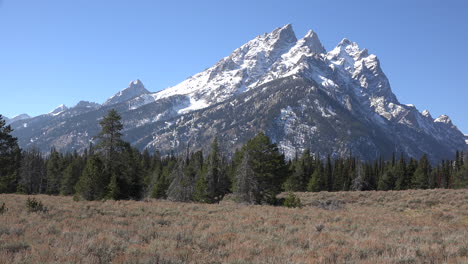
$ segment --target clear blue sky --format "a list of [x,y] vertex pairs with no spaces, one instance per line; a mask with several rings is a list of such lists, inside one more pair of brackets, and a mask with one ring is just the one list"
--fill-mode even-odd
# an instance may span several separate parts
[[433,116],[447,113],[462,131],[468,134],[468,1],[436,0],[412,1],[314,1],[310,0],[250,1],[164,1],[140,0],[0,0],[0,113],[10,117],[24,112],[33,115],[47,113],[61,103],[71,106],[82,100],[101,102],[126,86],[130,81],[139,78],[150,91],[156,91],[176,84],[188,77],[209,67],[238,47],[256,36],[291,22],[299,39],[309,28],[317,32],[326,49],[330,50],[345,36],[378,56],[384,71],[389,78],[394,92],[402,103],[413,103],[420,110],[429,109]]

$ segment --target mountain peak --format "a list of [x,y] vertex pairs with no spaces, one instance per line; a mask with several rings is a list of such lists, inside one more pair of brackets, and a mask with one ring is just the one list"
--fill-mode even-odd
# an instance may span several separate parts
[[115,104],[120,103],[139,96],[143,94],[148,94],[150,93],[144,86],[142,82],[138,79],[137,80],[131,81],[128,86],[128,87],[120,91],[108,99],[103,105],[106,106]]
[[318,37],[318,36],[314,31],[310,30],[306,33],[306,35],[298,42],[302,42],[301,44],[309,47],[310,51],[314,53],[325,53],[326,51]]
[[[293,44],[297,42],[297,39],[295,33],[291,24],[288,24],[280,28],[277,28],[270,33],[265,34],[256,38],[262,42],[263,42],[263,45],[269,46],[273,49],[272,50],[285,48],[286,47],[291,47],[292,45]],[[247,44],[251,43],[252,42],[248,42]]]
[[353,42],[352,42],[348,39],[347,38],[343,38],[338,44],[337,46],[339,47],[342,46],[347,46],[353,44]]
[[430,113],[427,109],[423,110],[421,113],[424,117],[428,118],[432,118],[431,114]]
[[448,124],[452,124],[452,122],[449,116],[445,115],[443,115],[439,116],[436,120],[435,118],[434,122]]
[[138,79],[135,80],[130,82],[129,84],[129,88],[131,87],[135,87],[139,86],[138,87],[142,86],[144,87],[143,83]]
[[22,114],[20,114],[11,118],[11,120],[15,119],[16,120],[28,119],[32,117],[25,113]]
[[12,123],[16,121],[29,119],[32,117],[27,114],[23,113],[23,114],[18,115],[8,119],[5,119],[7,125]]
[[284,36],[289,36],[294,35],[294,37],[296,37],[293,29],[292,24],[287,24],[282,27],[278,28],[276,28],[272,33],[272,34],[276,34],[277,33]]
[[63,104],[60,105],[50,112],[47,114],[55,116],[60,114],[64,111],[68,109],[68,107]]

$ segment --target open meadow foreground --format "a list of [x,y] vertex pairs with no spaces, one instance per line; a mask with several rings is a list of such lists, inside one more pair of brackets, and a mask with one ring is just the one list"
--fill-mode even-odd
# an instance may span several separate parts
[[[468,190],[460,190],[427,190],[375,192],[297,193],[303,204],[302,208],[244,205],[229,201],[213,204],[179,203],[159,200],[141,201],[73,201],[72,197],[38,195],[34,196],[6,194],[0,195],[0,205],[6,203],[0,215],[0,263],[468,263]],[[34,198],[47,208],[41,208],[27,203],[28,198]],[[35,208],[38,212],[30,212]]]

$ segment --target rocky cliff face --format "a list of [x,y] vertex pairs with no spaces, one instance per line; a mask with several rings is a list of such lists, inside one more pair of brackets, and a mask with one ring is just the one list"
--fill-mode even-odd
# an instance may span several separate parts
[[139,80],[130,83],[129,87],[112,96],[102,105],[82,102],[71,108],[61,107],[46,115],[14,122],[12,124],[23,148],[34,144],[44,150],[54,146],[64,151],[85,149],[97,133],[99,120],[111,108],[117,109],[122,116],[125,127],[125,138],[138,148],[165,151],[185,149],[188,143],[194,149],[206,147],[216,135],[222,144],[229,153],[260,131],[265,131],[289,157],[307,148],[322,154],[330,153],[336,156],[352,153],[370,159],[389,155],[393,152],[403,152],[410,156],[418,157],[423,153],[429,154],[433,160],[452,157],[455,150],[467,148],[466,137],[460,132],[446,115],[433,119],[427,109],[421,113],[413,106],[401,104],[393,93],[389,81],[383,72],[377,57],[350,40],[344,39],[329,53],[325,50],[316,33],[309,31],[302,39],[297,39],[290,24],[259,36],[243,45],[208,69],[191,77],[177,85],[155,93],[148,92]]

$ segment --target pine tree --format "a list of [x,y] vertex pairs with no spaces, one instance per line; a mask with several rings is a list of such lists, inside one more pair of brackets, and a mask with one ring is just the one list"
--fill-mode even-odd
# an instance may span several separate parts
[[262,202],[262,199],[258,179],[250,163],[250,155],[247,151],[243,156],[242,161],[237,168],[236,173],[237,177],[235,183],[234,193],[238,200],[238,201],[251,204],[258,204]]
[[305,191],[307,186],[307,182],[305,181],[308,177],[306,175],[307,171],[307,167],[306,160],[303,155],[301,159],[297,159],[293,160],[290,167],[292,172],[285,182],[284,185],[284,190],[290,192],[298,192]]
[[396,190],[406,190],[409,186],[410,184],[408,175],[406,167],[406,162],[404,157],[402,153],[394,171],[395,175],[394,176],[396,180],[395,187]]
[[106,198],[116,200],[118,200],[122,198],[122,195],[120,189],[119,184],[117,180],[117,176],[115,174],[110,176],[112,177],[111,178],[109,183],[107,187],[107,191]]
[[230,182],[224,169],[223,170],[222,158],[220,153],[219,146],[217,138],[215,138],[211,146],[211,151],[207,161],[206,174],[199,178],[205,178],[200,180],[200,187],[204,185],[203,181],[206,181],[206,196],[205,200],[210,203],[217,202],[221,200],[224,195],[229,191]]
[[193,199],[193,195],[195,180],[189,168],[188,159],[187,157],[186,161],[181,161],[183,160],[178,161],[176,166],[171,175],[172,180],[167,190],[167,198],[172,201],[176,201],[183,202],[191,201]]
[[429,188],[429,179],[431,170],[429,161],[426,154],[424,154],[421,158],[415,171],[413,176],[412,183],[412,187],[416,189],[425,189]]
[[60,190],[60,185],[63,177],[62,164],[62,160],[61,153],[57,152],[55,148],[53,148],[49,157],[46,164],[46,172],[47,182],[46,193],[48,194],[55,195],[59,194]]
[[19,182],[18,191],[23,193],[30,194],[44,193],[46,188],[45,167],[45,163],[39,150],[37,147],[34,146],[23,152],[20,168],[20,178]]
[[387,163],[384,169],[383,173],[379,179],[378,186],[378,190],[382,190],[386,191],[389,190],[393,190],[395,187],[396,179],[395,172],[395,168],[396,167],[392,166],[393,162],[392,160],[392,163]]
[[109,181],[104,169],[104,165],[101,159],[98,155],[92,155],[87,159],[86,165],[80,178],[76,186],[76,194],[82,197],[87,200],[98,200],[104,198],[106,194],[106,187]]
[[460,167],[459,171],[454,174],[453,184],[453,188],[461,189],[462,188],[468,188],[468,162],[464,162],[463,166]]
[[7,126],[5,121],[2,115],[0,115],[0,193],[11,193],[17,190],[19,171],[21,155],[21,151],[17,143],[17,139],[10,134],[14,131],[9,125]]
[[315,169],[312,175],[308,184],[307,189],[310,192],[317,192],[327,190],[327,186],[324,171],[323,163],[319,160],[317,160],[317,165],[316,163]]
[[324,171],[326,181],[327,191],[331,192],[332,190],[333,192],[333,177],[332,164],[330,154],[328,154],[327,157],[325,166]]
[[338,159],[334,161],[333,178],[334,179],[333,184],[333,190],[338,191],[342,191],[343,189],[344,181],[344,177],[343,173],[344,173],[343,159]]
[[205,175],[201,175],[196,182],[193,197],[194,201],[200,202],[203,203],[211,203],[213,202],[212,197],[211,197],[209,192],[208,183]]
[[65,195],[71,195],[75,193],[75,186],[79,179],[82,173],[84,166],[82,158],[75,154],[73,159],[68,165],[65,169],[63,173],[63,178],[61,183],[61,187],[60,194]]
[[259,197],[260,203],[268,203],[272,204],[276,202],[276,195],[280,193],[287,174],[287,167],[283,156],[280,152],[276,144],[271,143],[270,139],[263,133],[260,133],[245,144],[243,148],[243,154],[244,156],[247,152],[250,159],[248,163],[254,172],[256,180],[259,185]]
[[151,197],[153,198],[160,199],[165,198],[167,197],[166,193],[170,183],[168,179],[168,174],[163,171],[159,177],[158,178],[152,190]]
[[115,156],[121,151],[123,146],[122,135],[121,130],[123,129],[123,125],[121,122],[121,117],[115,109],[111,109],[108,113],[100,122],[101,130],[97,137],[99,141],[96,148],[102,151],[106,158],[106,165],[112,167]]

